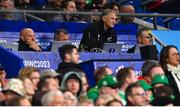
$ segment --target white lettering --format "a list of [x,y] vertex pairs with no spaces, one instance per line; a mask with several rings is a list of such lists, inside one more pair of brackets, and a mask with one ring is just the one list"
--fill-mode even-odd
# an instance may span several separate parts
[[37,60],[33,61],[29,60],[26,60],[23,62],[25,66],[30,66],[38,68],[50,68],[51,66],[50,61],[41,61]]

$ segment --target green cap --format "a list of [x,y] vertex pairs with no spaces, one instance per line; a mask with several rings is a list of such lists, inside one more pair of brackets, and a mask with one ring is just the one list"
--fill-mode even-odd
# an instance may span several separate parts
[[155,76],[152,81],[151,85],[153,86],[159,83],[167,85],[169,84],[169,82],[166,76],[165,75],[161,75],[159,74]]
[[86,0],[86,4],[92,4],[92,0]]
[[94,100],[99,96],[99,92],[97,88],[94,87],[94,88],[89,89],[88,93],[87,91],[87,97],[90,99]]
[[152,86],[147,83],[147,82],[143,80],[139,80],[138,82],[145,91],[148,90],[152,89]]
[[116,77],[115,77],[112,75],[108,75],[106,76],[97,83],[99,89],[103,87],[104,86],[108,86],[114,88],[118,87],[120,84],[117,80]]

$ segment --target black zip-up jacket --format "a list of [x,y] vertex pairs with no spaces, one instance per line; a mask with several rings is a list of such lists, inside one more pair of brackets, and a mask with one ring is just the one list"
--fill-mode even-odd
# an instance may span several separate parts
[[80,52],[81,51],[84,49],[85,51],[89,51],[94,48],[98,48],[102,49],[105,42],[106,43],[116,43],[117,41],[117,35],[114,29],[112,28],[108,28],[105,32],[104,27],[104,25],[103,20],[98,21],[100,22],[94,23],[92,24],[87,27],[84,31],[83,36],[80,43],[79,48]]
[[[23,41],[20,39],[18,42],[19,46],[18,44],[18,51],[37,51],[35,50],[34,49],[29,47],[29,44],[27,44]],[[40,48],[41,48],[41,47],[40,46]]]
[[59,82],[59,86],[62,86],[60,85],[63,78],[65,74],[71,71],[76,72],[83,72],[83,71],[80,65],[79,64],[69,63],[63,62],[58,65],[58,69],[55,71],[60,74],[57,76]]
[[180,100],[179,102],[180,96],[180,92],[179,94],[177,83],[176,83],[174,78],[170,71],[166,71],[165,74],[169,81],[169,86],[172,88],[174,96],[175,96],[174,103],[175,106],[180,106]]

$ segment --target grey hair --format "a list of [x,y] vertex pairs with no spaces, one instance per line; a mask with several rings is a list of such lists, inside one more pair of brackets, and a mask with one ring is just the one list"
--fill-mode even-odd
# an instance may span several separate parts
[[104,9],[102,13],[102,16],[105,16],[110,14],[113,13],[117,15],[117,12],[111,9]]
[[50,91],[48,92],[44,95],[43,96],[41,100],[42,105],[45,106],[51,106],[49,104],[54,100],[53,97],[59,95],[59,96],[63,96],[63,93],[59,90],[53,90],[55,91]]

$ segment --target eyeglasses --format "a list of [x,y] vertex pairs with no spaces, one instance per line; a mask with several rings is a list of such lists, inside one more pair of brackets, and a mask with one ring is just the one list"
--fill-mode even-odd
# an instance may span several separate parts
[[180,53],[174,53],[171,55],[176,56],[180,56]]
[[137,93],[135,94],[130,95],[133,96],[140,96],[144,97],[148,95],[145,93]]

